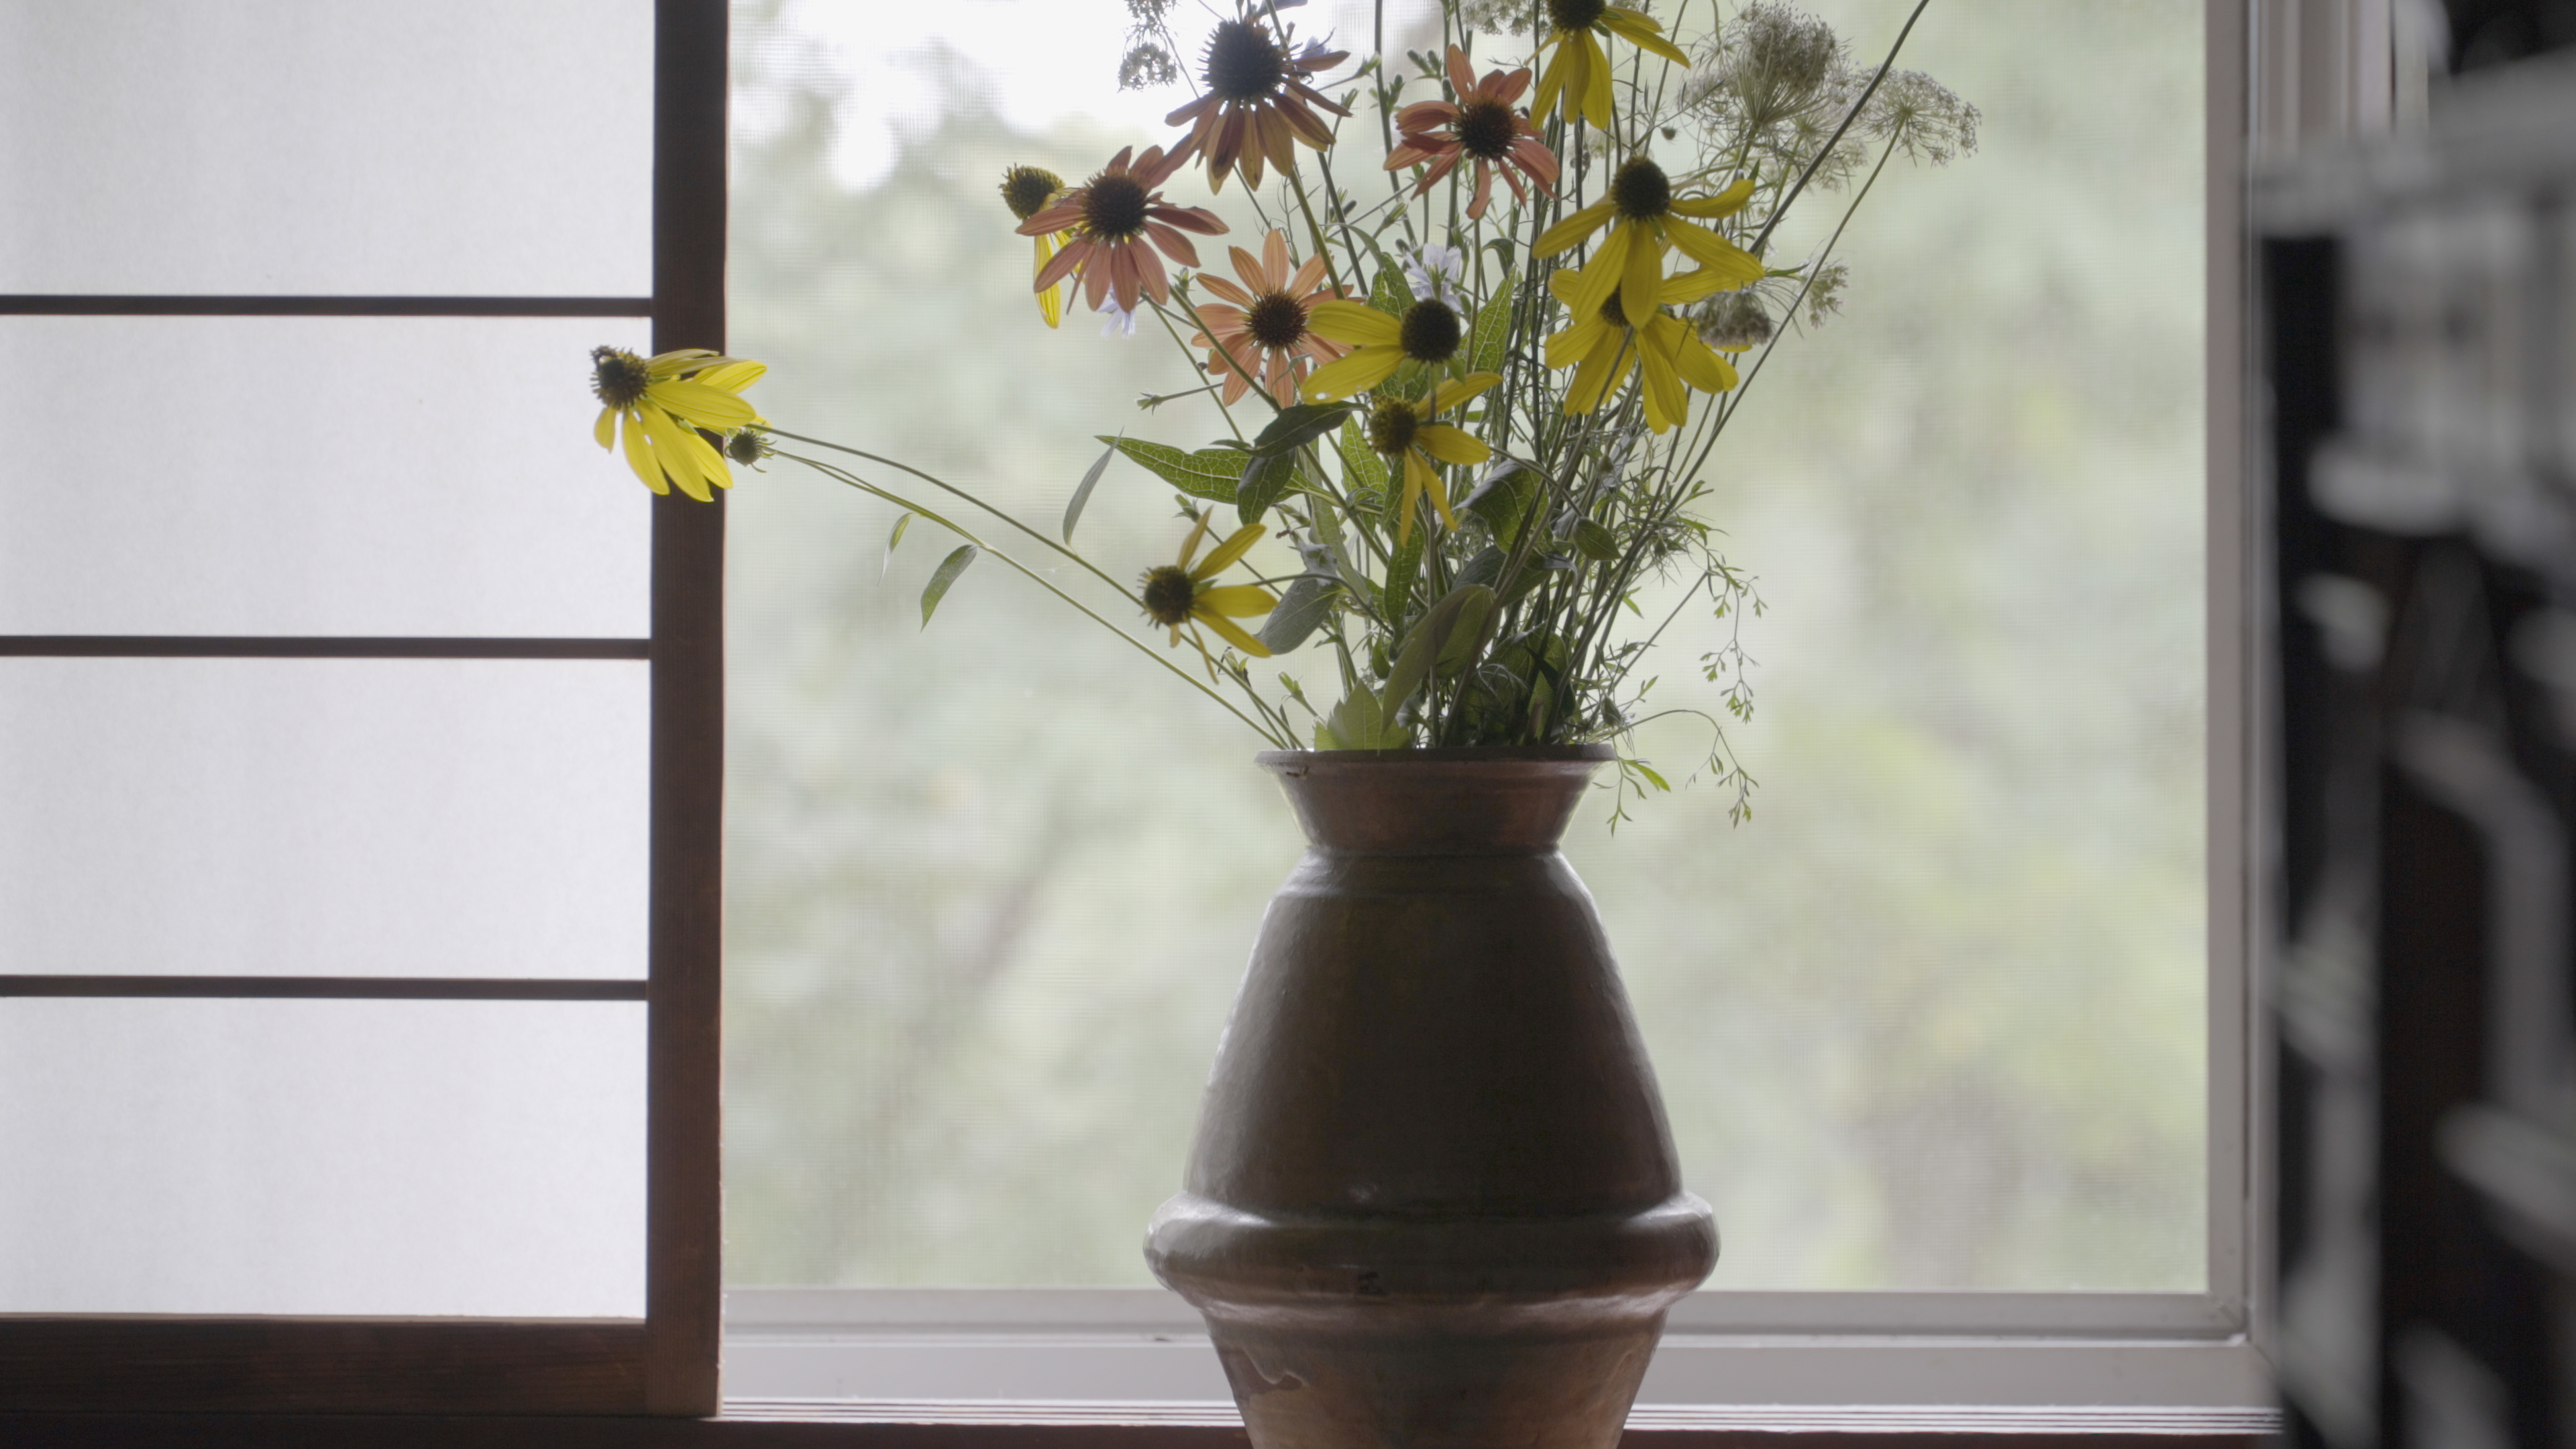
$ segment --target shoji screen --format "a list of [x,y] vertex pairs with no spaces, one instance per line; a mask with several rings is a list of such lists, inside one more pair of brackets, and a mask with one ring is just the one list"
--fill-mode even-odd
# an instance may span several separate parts
[[0,824],[0,1408],[146,1407],[704,1412],[713,1409],[716,1308],[715,1003],[720,735],[721,509],[653,500],[589,438],[588,349],[721,346],[725,49],[721,0],[456,0],[431,8],[339,0],[0,2],[0,357]]

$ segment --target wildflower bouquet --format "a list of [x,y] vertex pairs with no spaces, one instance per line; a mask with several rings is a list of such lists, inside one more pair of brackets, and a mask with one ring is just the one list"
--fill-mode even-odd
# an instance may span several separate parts
[[[737,464],[784,456],[889,503],[960,538],[922,592],[924,624],[967,567],[987,552],[1120,635],[1282,748],[1376,749],[1627,741],[1651,713],[1639,667],[1683,613],[1702,609],[1728,632],[1697,660],[1735,717],[1752,709],[1737,621],[1760,601],[1699,511],[1715,446],[1786,325],[1816,325],[1838,306],[1844,272],[1830,255],[1853,211],[1897,151],[1937,163],[1974,147],[1976,112],[1921,74],[1855,66],[1830,26],[1764,0],[1689,28],[1609,0],[1443,0],[1440,52],[1388,54],[1382,42],[1359,62],[1283,18],[1304,0],[1239,0],[1207,39],[1192,98],[1166,117],[1177,134],[1118,154],[1078,185],[1032,165],[1011,168],[1000,195],[1034,250],[1035,326],[1058,327],[1074,298],[1129,333],[1145,318],[1169,337],[1194,383],[1143,405],[1208,393],[1228,435],[1204,445],[1118,433],[1076,486],[1055,537],[905,463],[771,427],[741,396],[762,365],[706,352],[594,353],[599,433],[653,489],[709,499]],[[1187,533],[1172,561],[1112,572],[1072,547],[1085,502],[1120,457],[1176,488]],[[1134,23],[1119,82],[1132,89],[1182,79],[1165,0],[1127,0]],[[1802,198],[1847,191],[1840,219],[1810,256],[1774,256],[1774,235]],[[1231,180],[1250,227],[1171,199],[1166,187],[1193,171],[1221,202]],[[1178,664],[1087,603],[1118,599],[1195,658]],[[1751,783],[1727,747],[1722,722],[1707,714],[1711,770],[1744,801]],[[1282,671],[1266,686],[1250,661],[1301,653],[1329,690]],[[1247,554],[1267,537],[1290,546],[1294,567],[1247,577]],[[1628,786],[1666,788],[1645,761],[1625,759]],[[1060,583],[1059,559],[1088,576]]]

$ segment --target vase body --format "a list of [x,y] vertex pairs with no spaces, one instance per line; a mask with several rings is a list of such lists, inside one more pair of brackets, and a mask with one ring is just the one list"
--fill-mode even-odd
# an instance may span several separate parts
[[1279,774],[1311,847],[1269,906],[1210,1077],[1182,1191],[1155,1214],[1146,1245],[1152,1271],[1201,1310],[1257,1449],[1613,1449],[1671,1304],[1712,1270],[1718,1245],[1708,1205],[1683,1190],[1659,1092],[1590,897],[1556,845],[1606,746],[1541,750],[1265,753],[1259,762]]

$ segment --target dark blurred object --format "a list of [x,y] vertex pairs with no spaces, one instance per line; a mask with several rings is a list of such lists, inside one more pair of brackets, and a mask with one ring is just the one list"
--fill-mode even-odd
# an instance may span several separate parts
[[[2431,128],[2297,160],[2257,184],[2262,360],[2271,417],[2264,452],[2271,677],[2275,943],[2271,980],[2278,1047],[2280,1359],[2296,1440],[2342,1449],[2576,1445],[2576,960],[2571,959],[2569,833],[2576,820],[2576,203],[2576,56],[2536,60],[2457,81],[2438,100]],[[2466,36],[2475,4],[2452,6]]]
[[2476,71],[2576,46],[2576,0],[2443,0],[2453,41],[2449,68],[2456,73]]

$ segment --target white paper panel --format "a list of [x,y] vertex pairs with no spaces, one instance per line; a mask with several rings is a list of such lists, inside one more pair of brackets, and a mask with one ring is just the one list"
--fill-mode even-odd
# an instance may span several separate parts
[[0,659],[0,973],[642,977],[646,969],[648,665],[625,661]]
[[595,446],[588,350],[603,343],[642,348],[647,325],[638,319],[20,317],[0,318],[0,355],[31,360],[0,393],[0,432],[20,441],[14,463],[0,473],[0,633],[641,636],[649,632],[650,495],[617,455]]
[[128,1312],[586,1316],[641,1316],[644,1296],[645,1008],[639,1003],[555,1003],[0,999],[0,1303],[0,1312]]
[[10,124],[0,131],[0,292],[287,294],[642,295],[649,290],[653,6],[645,0],[447,0],[430,7],[327,0],[88,0],[0,5],[0,79],[9,98]]

